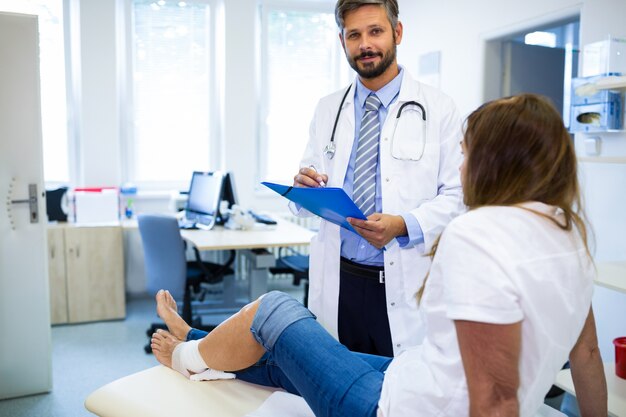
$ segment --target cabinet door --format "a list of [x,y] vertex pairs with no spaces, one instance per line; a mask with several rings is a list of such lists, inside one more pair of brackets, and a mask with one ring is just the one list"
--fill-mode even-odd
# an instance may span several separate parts
[[65,256],[64,229],[54,227],[48,229],[48,261],[50,289],[50,302],[51,324],[68,323],[68,312]]
[[125,318],[125,312],[123,239],[121,227],[76,227],[66,229],[65,233],[69,322],[73,323],[89,321]]

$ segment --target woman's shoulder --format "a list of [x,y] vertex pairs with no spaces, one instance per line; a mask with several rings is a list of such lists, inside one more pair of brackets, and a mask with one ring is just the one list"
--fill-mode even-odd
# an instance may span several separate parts
[[484,226],[486,224],[491,224],[505,221],[506,219],[516,215],[519,208],[512,206],[484,206],[467,211],[451,221],[447,229],[453,229],[476,228]]
[[451,226],[458,227],[473,225],[477,223],[503,223],[507,224],[517,221],[526,221],[530,219],[543,216],[548,217],[558,217],[558,208],[539,202],[526,202],[513,205],[495,205],[483,206],[470,210],[454,219],[450,224]]
[[507,206],[484,206],[470,210],[451,221],[443,235],[470,236],[475,240],[482,240],[501,239],[510,236],[522,237],[528,234],[533,235],[538,229],[552,228],[555,224],[546,222],[548,217],[558,217],[558,211],[555,207],[536,202],[531,202]]

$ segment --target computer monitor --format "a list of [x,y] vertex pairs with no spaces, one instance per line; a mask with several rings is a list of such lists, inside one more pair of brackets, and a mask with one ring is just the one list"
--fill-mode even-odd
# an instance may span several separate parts
[[194,171],[192,176],[187,203],[185,210],[185,217],[187,221],[195,222],[198,227],[207,228],[211,228],[216,222],[219,210],[220,198],[224,179],[224,175],[221,171],[209,172]]
[[[237,199],[234,180],[233,174],[231,172],[227,172],[223,177],[223,179],[220,196],[220,202],[225,201],[228,203],[226,208],[231,209],[234,204],[237,204]],[[224,224],[228,217],[223,214],[218,212],[217,220],[218,224]],[[220,204],[220,209],[222,208],[222,204]]]

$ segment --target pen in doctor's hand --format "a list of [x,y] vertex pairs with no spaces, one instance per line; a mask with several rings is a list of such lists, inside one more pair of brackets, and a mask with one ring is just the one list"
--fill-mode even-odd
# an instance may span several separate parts
[[[323,180],[319,181],[320,188],[321,187],[325,187],[326,185],[324,181]],[[316,172],[318,172],[318,171],[314,165],[311,165],[308,167]]]

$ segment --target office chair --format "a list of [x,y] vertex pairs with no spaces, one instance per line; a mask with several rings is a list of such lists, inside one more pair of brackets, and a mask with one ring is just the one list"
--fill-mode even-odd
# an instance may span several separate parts
[[[137,219],[143,247],[146,275],[146,287],[149,293],[154,296],[161,289],[167,289],[178,302],[179,307],[182,298],[181,317],[193,327],[209,331],[216,326],[203,326],[200,316],[192,316],[192,300],[203,301],[206,292],[201,283],[214,284],[222,281],[224,276],[233,274],[232,264],[235,258],[235,251],[230,251],[230,257],[224,265],[202,261],[198,250],[194,247],[195,260],[188,262],[185,253],[186,249],[184,241],[181,236],[177,219],[173,216],[154,214],[140,214]],[[147,331],[149,337],[159,328],[165,328],[164,323],[153,323]],[[150,343],[145,348],[147,354],[151,352]]]
[[[268,268],[271,274],[289,274],[293,275],[293,285],[298,286],[300,285],[301,281],[304,281],[304,294],[303,303],[306,308],[308,306],[309,272],[309,256],[301,254],[292,248],[286,247],[281,247],[279,250],[278,256],[275,267]],[[291,254],[283,256],[283,250],[287,250]]]

